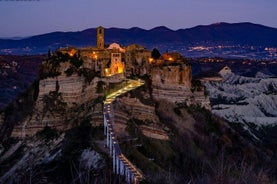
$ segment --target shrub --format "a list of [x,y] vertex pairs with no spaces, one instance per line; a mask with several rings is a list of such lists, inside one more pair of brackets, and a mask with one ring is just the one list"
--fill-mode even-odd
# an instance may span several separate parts
[[65,72],[66,76],[68,76],[68,77],[72,75],[75,71],[73,67],[68,68]]
[[46,140],[47,143],[50,139],[51,140],[57,138],[59,134],[57,130],[54,128],[48,127],[50,126],[45,126],[44,129],[38,132],[37,135],[42,138]]
[[93,80],[96,75],[96,74],[93,70],[85,68],[81,70],[80,69],[79,74],[84,76],[85,78],[85,82],[89,83]]
[[80,68],[78,67],[82,66],[83,62],[83,60],[76,57],[74,57],[70,59],[70,63],[77,68]]
[[106,83],[102,81],[98,81],[96,89],[96,93],[102,93],[103,91],[103,87]]

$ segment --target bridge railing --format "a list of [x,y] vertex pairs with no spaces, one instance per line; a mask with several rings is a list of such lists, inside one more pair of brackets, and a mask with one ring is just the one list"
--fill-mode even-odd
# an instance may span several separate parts
[[[112,158],[113,162],[113,172],[116,174],[124,176],[127,183],[134,183],[136,184],[144,178],[143,174],[122,154],[120,147],[116,138],[116,137],[114,129],[114,113],[112,104],[117,96],[123,93],[128,91],[125,86],[124,91],[114,93],[107,98],[104,103],[103,115],[104,117],[104,133],[106,136],[107,141],[106,142],[107,146],[109,149],[109,153]],[[143,84],[143,82],[139,81],[135,81],[135,86],[131,83],[129,84],[130,90]]]

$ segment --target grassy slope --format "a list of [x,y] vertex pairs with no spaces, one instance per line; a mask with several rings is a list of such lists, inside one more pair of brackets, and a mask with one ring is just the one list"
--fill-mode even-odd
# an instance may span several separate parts
[[[164,101],[159,101],[156,105],[156,112],[162,122],[170,129],[171,133],[170,140],[166,141],[152,139],[144,136],[137,127],[136,121],[130,121],[126,131],[135,138],[139,138],[132,141],[126,141],[122,142],[122,149],[129,159],[139,167],[143,171],[146,176],[146,181],[150,183],[182,183],[186,182],[199,183],[259,183],[263,182],[270,183],[276,179],[274,164],[270,159],[270,155],[263,150],[256,147],[242,137],[235,131],[223,120],[213,115],[208,111],[198,106],[194,106],[188,107],[180,105],[180,106]],[[180,119],[185,120],[180,123]]]

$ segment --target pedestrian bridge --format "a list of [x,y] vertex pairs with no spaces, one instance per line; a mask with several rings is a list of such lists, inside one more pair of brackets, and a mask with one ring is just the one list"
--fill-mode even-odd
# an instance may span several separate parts
[[112,158],[113,164],[113,172],[118,175],[124,176],[125,180],[127,184],[133,183],[136,184],[144,178],[143,174],[125,157],[122,153],[115,134],[114,127],[114,119],[113,102],[115,101],[116,97],[127,92],[132,90],[144,84],[145,83],[140,80],[128,80],[128,82],[125,87],[107,96],[105,101],[104,102],[104,107],[103,111],[104,117],[104,133],[106,136],[106,142],[107,146],[109,149],[109,154]]

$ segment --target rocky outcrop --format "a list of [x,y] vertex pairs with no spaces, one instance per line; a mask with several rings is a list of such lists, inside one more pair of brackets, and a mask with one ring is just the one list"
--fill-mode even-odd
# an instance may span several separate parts
[[190,89],[191,87],[192,74],[191,65],[187,65],[181,66],[183,65],[178,65],[176,66],[168,66],[154,67],[152,70],[151,79],[152,77],[152,83],[156,85],[179,85],[186,88]]
[[225,78],[223,82],[206,82],[205,85],[210,94],[210,98],[212,103],[212,112],[230,122],[241,123],[247,127],[251,124],[256,124],[254,125],[260,127],[269,125],[270,126],[277,125],[277,82],[276,78],[266,78],[246,77],[234,74],[230,72],[222,73],[221,71],[221,75]]
[[158,118],[155,113],[155,107],[147,105],[142,104],[139,100],[140,99],[127,97],[123,97],[119,99],[118,99],[117,103],[119,108],[124,112],[126,112],[127,113],[129,118],[140,119],[138,120],[145,121],[157,122],[159,121]]
[[5,146],[6,149],[4,153],[0,155],[0,183],[58,183],[62,181],[64,183],[69,183],[72,181],[78,182],[85,181],[89,177],[90,181],[96,181],[102,183],[108,183],[106,175],[107,165],[107,161],[102,153],[96,151],[90,142],[95,141],[95,137],[93,138],[91,126],[83,127],[82,126],[76,127],[65,133],[60,133],[54,129],[48,128],[45,129],[35,136],[21,140],[17,142],[13,142],[9,145]]
[[167,140],[169,139],[168,134],[163,130],[163,126],[161,126],[159,119],[155,112],[155,107],[153,106],[142,104],[139,99],[135,98],[128,97],[124,96],[126,97],[118,98],[117,100],[114,104],[114,109],[115,126],[115,130],[116,134],[122,137],[128,136],[127,135],[125,129],[127,126],[128,121],[135,119],[142,122],[142,125],[139,125],[139,128],[145,136],[156,139]]
[[79,121],[77,117],[90,117],[92,123],[96,126],[103,123],[103,118],[102,101],[100,100],[98,105],[94,105],[94,100],[103,96],[101,92],[97,91],[99,81],[102,81],[104,87],[112,83],[117,83],[122,81],[122,75],[116,75],[106,78],[102,78],[94,77],[90,83],[86,81],[85,77],[75,74],[69,77],[63,74],[56,77],[43,79],[39,81],[39,89],[38,96],[33,109],[31,113],[13,128],[12,137],[18,137],[22,138],[27,136],[31,136],[35,134],[40,130],[47,126],[62,130],[67,130],[72,126],[72,122],[78,123]]
[[46,126],[47,126],[60,130],[66,130],[70,128],[71,126],[70,124],[66,124],[64,123],[66,119],[66,114],[58,113],[52,113],[48,112],[42,113],[43,109],[40,108],[41,105],[38,105],[34,108],[38,107],[34,112],[33,114],[26,118],[23,122],[18,125],[16,125],[13,129],[11,136],[12,137],[22,138],[31,136],[35,135],[38,131],[40,131]]
[[17,96],[17,99],[7,107],[6,108],[3,112],[0,112],[1,116],[0,121],[0,140],[4,141],[8,139],[13,131],[14,127],[21,123],[26,119],[33,113],[38,94],[38,88],[39,84],[36,80],[25,92]]
[[[89,83],[86,82],[84,77],[82,77],[75,75],[68,77],[62,75],[55,78],[49,78],[39,81],[39,94],[32,113],[19,124],[15,126],[12,132],[12,137],[20,137],[31,136],[35,134],[46,126],[49,126],[61,130],[65,130],[71,127],[73,124],[65,122],[78,121],[74,115],[78,114],[83,116],[90,115],[95,122],[95,124],[100,124],[97,122],[102,122],[102,106],[100,107],[98,106],[88,110],[90,114],[84,114],[85,110],[79,107],[81,104],[93,102],[99,95],[96,91],[97,83],[100,79],[96,78]],[[90,108],[88,107],[82,107],[85,108]]]
[[158,84],[160,85],[152,84],[152,90],[153,88],[152,95],[155,100],[164,99],[166,99],[173,102],[185,102],[192,98],[193,96],[192,92],[186,87],[178,85],[164,85]]
[[191,67],[190,65],[183,66],[176,65],[178,66],[162,66],[153,68],[151,77],[152,83],[152,95],[155,100],[165,99],[172,102],[177,103],[184,103],[188,105],[198,104],[207,109],[210,109],[210,103],[209,98],[205,94],[203,86],[195,91],[191,83],[192,78]]
[[148,137],[155,139],[165,140],[169,140],[169,137],[167,133],[162,129],[158,127],[154,127],[143,125],[139,127],[143,134]]
[[39,140],[31,141],[29,140],[24,142],[20,141],[9,149],[4,156],[0,157],[0,162],[2,162],[16,153],[16,150],[17,152],[19,148],[25,148],[25,152],[24,153],[16,163],[0,178],[0,183],[17,183],[20,177],[12,177],[15,176],[20,176],[20,173],[26,172],[27,171],[32,172],[31,169],[36,165],[42,164],[43,163],[50,162],[59,156],[60,152],[56,152],[55,148],[58,147],[62,140],[63,140],[64,134],[58,138],[54,140],[53,140],[48,144],[46,146],[45,142]]
[[81,104],[87,101],[93,100],[94,99],[98,97],[98,93],[97,95],[96,90],[97,83],[99,80],[98,78],[94,78],[94,80],[89,83],[85,82],[85,78],[77,75],[74,75],[69,77],[62,75],[55,78],[48,78],[40,81],[39,90],[39,99],[43,98],[44,95],[48,95],[50,93],[49,92],[58,90],[59,93],[61,93],[64,101],[67,105],[68,107],[72,107],[75,104]]

